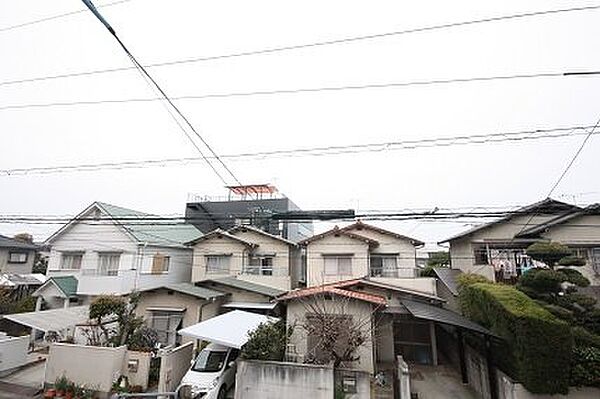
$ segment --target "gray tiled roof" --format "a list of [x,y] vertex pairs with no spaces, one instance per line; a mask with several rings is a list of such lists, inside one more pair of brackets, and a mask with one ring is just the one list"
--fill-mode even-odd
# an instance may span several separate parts
[[36,245],[17,240],[1,235],[0,236],[0,248],[21,249],[33,250],[38,249]]
[[210,289],[203,287],[196,286],[191,283],[178,283],[168,284],[160,288],[163,288],[185,294],[190,295],[202,299],[206,300],[223,296],[226,296],[227,294],[222,292]]
[[459,275],[463,273],[459,269],[441,268],[435,268],[433,269],[436,274],[438,278],[448,289],[454,296],[458,296],[459,292],[458,291],[458,282],[457,280]]
[[417,318],[426,320],[435,321],[440,323],[447,324],[463,328],[490,336],[496,336],[492,332],[480,325],[470,320],[458,313],[422,302],[407,300],[402,300],[401,302],[412,315]]
[[219,278],[207,280],[205,281],[210,281],[232,287],[248,291],[253,292],[272,297],[276,297],[283,294],[288,291],[282,290],[272,287],[251,282],[239,279],[235,277],[222,277],[224,278]]
[[[197,228],[190,224],[175,224],[170,221],[160,221],[156,220],[157,216],[101,202],[96,202],[96,205],[112,217],[128,231],[139,243],[148,243],[149,245],[170,246],[182,246],[186,243],[198,238],[203,234]],[[135,221],[128,222],[125,218],[136,218]],[[144,218],[150,219],[145,223]]]

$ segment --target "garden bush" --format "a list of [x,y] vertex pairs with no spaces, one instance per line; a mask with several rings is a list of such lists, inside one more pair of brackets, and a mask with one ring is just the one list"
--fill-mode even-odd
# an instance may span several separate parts
[[560,272],[548,269],[535,268],[528,271],[521,276],[520,277],[518,282],[519,286],[532,289],[539,293],[558,293],[561,289],[560,284],[568,279],[566,275]]
[[560,268],[556,270],[563,274],[567,277],[567,281],[580,287],[586,287],[590,285],[590,281],[585,277],[578,271],[573,269],[565,268]]
[[495,351],[494,356],[500,368],[523,384],[530,392],[551,394],[568,392],[572,345],[573,340],[569,325],[551,314],[526,295],[513,287],[497,284],[477,283],[462,287],[459,298],[463,312],[466,316],[483,325],[505,340],[499,351]]
[[596,347],[580,346],[573,347],[572,360],[570,374],[570,381],[572,386],[587,386],[600,387],[600,349]]
[[284,357],[287,341],[291,333],[291,329],[286,328],[285,322],[281,320],[274,323],[262,323],[254,330],[248,333],[249,339],[244,346],[242,353],[242,357],[246,359],[250,359],[268,361],[282,361]]
[[491,281],[481,275],[473,273],[464,273],[460,275],[457,280],[459,291],[463,288],[477,283],[491,283]]
[[559,260],[558,264],[562,266],[571,266],[580,267],[585,265],[586,264],[586,260],[577,256],[573,255],[569,255]]

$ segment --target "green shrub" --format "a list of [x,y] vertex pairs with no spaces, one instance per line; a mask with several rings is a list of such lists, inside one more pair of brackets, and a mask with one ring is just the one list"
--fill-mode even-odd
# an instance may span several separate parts
[[571,255],[571,250],[566,246],[558,242],[538,242],[529,246],[526,250],[527,255],[534,259],[544,263],[552,269],[556,263],[565,257]]
[[567,280],[567,276],[560,272],[548,269],[541,269],[532,269],[520,276],[518,283],[520,287],[527,287],[534,290],[539,293],[558,293],[561,289],[560,285],[562,282]]
[[535,301],[541,306],[559,319],[563,320],[568,323],[572,324],[575,319],[572,311],[568,309],[564,308],[560,306],[546,303],[543,301]]
[[420,276],[423,277],[436,277],[435,270],[434,272],[433,267],[429,266],[427,266],[420,271]]
[[557,271],[564,274],[567,278],[566,282],[567,281],[578,286],[582,287],[586,287],[590,285],[590,281],[585,277],[578,271],[573,269],[565,268],[558,268]]
[[477,283],[491,283],[491,281],[486,278],[485,277],[478,274],[470,273],[465,273],[460,275],[459,275],[458,279],[457,279],[459,291],[463,288]]
[[579,320],[580,324],[584,327],[591,332],[595,334],[600,335],[600,309],[596,308],[588,311],[580,315]]
[[592,333],[582,327],[573,327],[572,332],[575,346],[580,346],[595,347],[600,349],[600,336]]
[[559,260],[558,264],[562,266],[571,266],[578,267],[585,266],[586,262],[586,260],[577,256],[573,255],[569,255],[564,257]]
[[570,379],[571,386],[587,386],[600,387],[600,349],[595,347],[587,347],[577,346],[573,348],[571,364]]
[[254,330],[248,334],[249,340],[244,346],[242,353],[242,357],[246,359],[282,361],[284,357],[287,341],[291,333],[291,329],[287,329],[285,322],[281,320],[275,323],[265,323],[261,324]]
[[463,312],[466,316],[485,326],[505,340],[501,348],[494,355],[500,368],[519,381],[532,393],[567,393],[569,384],[569,374],[573,339],[568,324],[558,319],[523,293],[510,286],[495,284],[478,283],[463,287],[460,293],[460,301]]

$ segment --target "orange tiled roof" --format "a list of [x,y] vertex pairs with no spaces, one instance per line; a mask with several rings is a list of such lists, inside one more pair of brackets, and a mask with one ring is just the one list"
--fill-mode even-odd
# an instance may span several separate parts
[[300,298],[307,297],[319,294],[328,293],[364,301],[378,305],[386,306],[387,302],[386,299],[382,296],[360,292],[347,290],[342,288],[343,287],[355,284],[361,281],[361,279],[356,279],[352,280],[349,280],[312,287],[291,291],[276,299],[282,301]]

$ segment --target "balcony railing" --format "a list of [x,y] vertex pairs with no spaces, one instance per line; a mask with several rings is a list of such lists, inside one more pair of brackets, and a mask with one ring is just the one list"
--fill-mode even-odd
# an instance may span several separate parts
[[415,267],[400,268],[392,269],[388,269],[381,267],[370,267],[370,277],[398,278],[415,278],[419,276],[419,269]]

